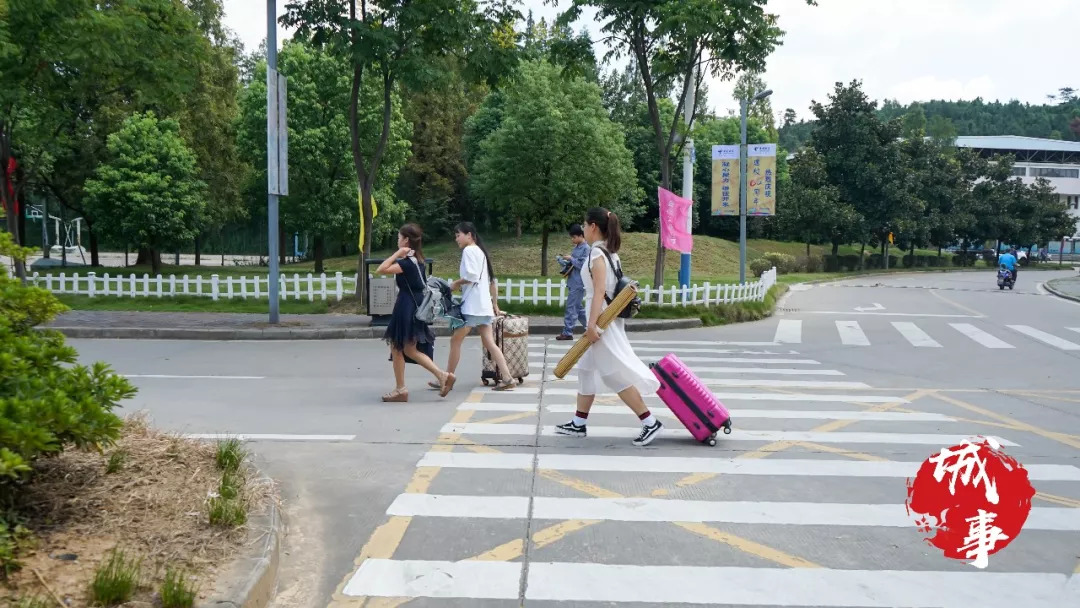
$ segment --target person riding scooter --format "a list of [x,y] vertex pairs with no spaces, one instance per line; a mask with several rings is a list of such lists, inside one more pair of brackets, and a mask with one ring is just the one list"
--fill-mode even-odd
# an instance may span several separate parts
[[1015,283],[1017,279],[1017,258],[1012,252],[1007,252],[998,257],[999,266],[1005,266],[1011,273],[1013,282]]

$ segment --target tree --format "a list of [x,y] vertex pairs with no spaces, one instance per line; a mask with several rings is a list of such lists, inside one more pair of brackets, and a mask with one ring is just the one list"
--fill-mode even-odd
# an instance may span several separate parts
[[782,128],[787,128],[796,123],[797,117],[795,110],[792,108],[787,108],[784,112],[783,117]]
[[841,201],[839,190],[830,184],[824,158],[815,150],[811,148],[799,154],[790,164],[790,181],[789,190],[785,197],[783,209],[777,216],[784,234],[806,244],[806,254],[809,258],[811,244],[848,242],[861,221],[858,213],[852,205]]
[[[756,94],[764,91],[768,88],[765,82],[758,73],[747,72],[739,76],[733,91],[733,99],[737,102],[750,99]],[[748,108],[748,117],[755,119],[770,132],[775,131],[775,119],[770,100],[766,98],[751,102]]]
[[[106,160],[97,169],[93,178],[86,182],[85,205],[100,218],[99,227],[103,232],[155,253],[166,247],[189,241],[197,235],[204,206],[205,185],[198,177],[197,160],[182,140],[178,121],[171,119],[159,120],[152,113],[136,114],[125,120],[121,129],[108,137]],[[158,255],[152,255],[153,273],[159,273]]]
[[[901,149],[897,143],[901,127],[899,121],[881,122],[875,113],[876,103],[870,101],[862,91],[859,81],[853,81],[848,87],[838,82],[827,106],[815,101],[811,104],[818,125],[809,144],[823,156],[830,183],[837,187],[841,202],[852,206],[863,218],[868,230],[861,240],[865,244],[868,236],[877,244],[885,244],[889,232],[899,232],[901,222],[916,216],[919,200],[911,195],[910,178],[904,171]],[[834,252],[840,243],[834,242]]]
[[[297,28],[298,35],[331,52],[347,58],[352,68],[349,120],[354,170],[361,190],[362,222],[366,232],[358,267],[359,276],[366,276],[365,261],[371,250],[372,194],[391,134],[394,92],[400,84],[411,90],[421,90],[436,77],[436,61],[448,55],[457,54],[463,58],[467,76],[477,79],[495,81],[512,67],[517,51],[512,24],[521,15],[506,4],[494,4],[482,13],[472,0],[433,0],[422,2],[403,0],[362,0],[358,9],[357,0],[291,0],[286,6],[287,14],[280,20],[283,24]],[[362,147],[360,120],[360,94],[365,78],[372,79],[380,85],[382,94],[382,129],[374,149],[366,152]],[[356,287],[356,294],[363,302],[365,281],[359,280]]]
[[10,32],[0,36],[0,74],[4,74],[4,86],[0,87],[0,162],[4,167],[13,156],[19,156],[21,185],[32,181],[66,207],[82,215],[89,231],[92,265],[98,265],[98,238],[95,217],[83,206],[83,186],[105,154],[105,140],[131,112],[151,108],[165,116],[180,110],[197,77],[193,66],[201,62],[198,26],[193,14],[180,2],[152,2],[145,0],[117,0],[107,3],[84,0],[8,0],[0,5],[0,29]]
[[485,98],[487,87],[472,85],[464,79],[461,67],[456,59],[447,58],[444,63],[445,78],[429,89],[410,94],[403,104],[406,119],[412,124],[411,154],[396,183],[395,190],[398,197],[411,203],[412,213],[428,234],[449,234],[453,225],[462,217],[477,217],[477,212],[470,207],[467,184],[469,173],[465,158],[464,135],[466,120],[476,112]]
[[[220,231],[224,225],[246,219],[247,213],[241,194],[248,167],[242,162],[238,151],[235,125],[238,117],[239,73],[238,63],[242,54],[242,44],[222,23],[223,9],[222,0],[184,0],[198,21],[200,51],[195,54],[197,77],[179,117],[183,135],[188,146],[196,155],[201,179],[207,184],[207,203],[200,233],[204,234],[211,230]],[[195,265],[201,264],[201,235],[195,240]]]
[[521,64],[517,75],[504,91],[501,120],[498,128],[481,141],[471,182],[477,196],[502,212],[503,217],[520,217],[527,226],[542,231],[541,273],[546,276],[548,267],[548,242],[550,231],[564,229],[567,223],[580,220],[588,208],[595,206],[613,207],[617,214],[633,216],[635,209],[615,205],[620,200],[634,200],[636,182],[631,155],[625,144],[622,130],[610,120],[602,104],[599,87],[580,78],[565,78],[558,67],[544,61],[529,61]]
[[[638,68],[644,88],[656,146],[660,159],[661,186],[670,190],[672,186],[671,159],[681,154],[683,142],[676,143],[676,135],[682,130],[682,115],[687,95],[691,89],[698,90],[705,75],[729,79],[737,72],[762,72],[767,57],[778,44],[783,33],[776,25],[777,16],[764,11],[767,0],[746,0],[739,2],[716,2],[712,0],[688,0],[681,2],[658,0],[627,2],[619,0],[570,0],[570,7],[559,18],[562,23],[575,22],[585,7],[596,8],[596,19],[603,22],[604,40],[612,49],[607,56],[617,58],[632,56]],[[680,85],[671,123],[662,123],[658,93],[676,82]],[[664,249],[658,234],[654,282],[663,285]],[[690,114],[690,126],[703,104],[697,96]],[[816,5],[815,0],[807,0],[807,4]]]
[[[285,42],[279,56],[279,69],[288,79],[287,93],[289,112],[289,196],[280,199],[282,231],[309,233],[313,238],[315,272],[323,272],[326,237],[358,234],[357,180],[351,166],[351,143],[348,111],[350,86],[347,62],[342,58],[315,48],[301,40]],[[240,144],[253,168],[252,195],[256,201],[265,201],[267,193],[266,162],[266,62],[261,60],[255,67],[255,77],[241,94],[242,117],[239,130]],[[379,177],[381,183],[391,185],[408,156],[410,124],[402,117],[400,102],[394,95],[391,128]],[[362,150],[371,151],[378,140],[383,116],[379,104],[382,92],[374,83],[366,83],[361,92],[360,114],[358,118]],[[379,196],[380,221],[395,204],[393,198]]]

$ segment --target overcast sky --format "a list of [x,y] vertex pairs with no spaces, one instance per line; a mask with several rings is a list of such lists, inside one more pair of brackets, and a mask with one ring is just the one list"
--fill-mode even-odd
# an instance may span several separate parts
[[[801,118],[808,118],[811,99],[825,102],[836,81],[862,80],[871,99],[897,99],[901,102],[936,99],[970,99],[980,96],[989,101],[1018,99],[1023,102],[1046,103],[1046,95],[1068,85],[1080,89],[1080,75],[1071,67],[1076,48],[1070,32],[1080,20],[1080,0],[1039,0],[1027,3],[1002,0],[818,0],[818,7],[808,7],[804,0],[771,0],[767,9],[780,15],[779,25],[786,33],[782,45],[769,58],[764,80],[773,91],[772,102],[776,114],[791,106]],[[224,0],[227,26],[236,32],[249,50],[257,47],[266,33],[266,0]],[[739,106],[731,97],[731,82],[710,82],[710,107],[722,113]],[[532,9],[536,17],[553,17],[560,11],[539,0],[523,0],[524,10]],[[598,42],[600,26],[587,15],[575,27],[588,29]],[[277,0],[280,15],[287,0]],[[607,50],[597,42],[598,57]],[[279,39],[289,34],[279,28]]]

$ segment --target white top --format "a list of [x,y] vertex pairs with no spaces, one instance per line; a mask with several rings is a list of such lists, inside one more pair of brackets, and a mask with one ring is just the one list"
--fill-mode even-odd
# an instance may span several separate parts
[[490,288],[490,277],[487,266],[486,258],[482,250],[477,245],[468,245],[463,250],[459,269],[460,277],[469,282],[463,286],[462,313],[475,316],[494,316],[494,310],[491,299]]
[[[599,241],[592,244],[590,248],[588,261],[582,266],[581,275],[586,294],[586,311],[589,310],[594,291],[592,273],[590,269],[590,262],[593,267],[603,266],[606,270],[606,295],[612,299],[617,282],[614,270],[608,267],[608,260],[604,253],[599,247],[606,247],[606,241]],[[615,264],[622,265],[618,254],[609,254]],[[608,305],[605,301],[604,308]]]

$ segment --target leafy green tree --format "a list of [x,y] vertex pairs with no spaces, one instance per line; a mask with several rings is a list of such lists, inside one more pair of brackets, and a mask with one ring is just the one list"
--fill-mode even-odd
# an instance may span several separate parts
[[[111,411],[122,401],[135,395],[135,390],[126,379],[115,374],[103,362],[87,366],[78,364],[75,350],[66,345],[60,332],[37,328],[67,309],[55,297],[43,289],[27,286],[7,276],[6,269],[0,267],[0,503],[6,506],[32,472],[31,465],[39,457],[54,455],[71,446],[82,448],[99,448],[108,445],[118,437],[122,421]],[[17,247],[8,233],[0,233],[0,255],[24,259],[32,250]]]
[[636,183],[631,154],[626,147],[622,130],[610,120],[602,104],[599,87],[580,78],[565,78],[557,67],[544,60],[521,63],[517,76],[504,91],[501,121],[497,129],[480,142],[471,182],[477,196],[502,212],[505,217],[520,217],[527,226],[542,233],[541,273],[547,275],[549,233],[563,229],[567,223],[580,219],[590,206],[607,206],[624,216],[633,216],[635,209],[616,205],[621,200],[632,200]]
[[[672,189],[672,159],[681,156],[683,142],[676,143],[676,135],[684,129],[682,115],[687,96],[691,89],[698,90],[706,74],[716,77],[731,78],[735,72],[762,72],[767,57],[779,43],[783,33],[777,25],[777,16],[764,11],[768,0],[747,0],[739,2],[716,2],[712,0],[689,0],[678,2],[655,0],[628,2],[617,0],[570,0],[570,6],[560,17],[560,23],[572,23],[587,8],[596,9],[596,20],[602,22],[603,41],[612,49],[608,55],[615,58],[632,57],[640,73],[653,130],[654,139],[660,160],[660,185],[666,189]],[[663,89],[679,82],[672,121],[663,123],[659,101]],[[665,251],[658,234],[654,282],[662,285]],[[689,122],[692,128],[694,118],[704,105],[696,95]],[[807,0],[807,4],[816,5],[815,0]]]
[[[358,188],[352,165],[349,119],[348,115],[350,87],[347,61],[301,41],[285,42],[279,56],[279,71],[287,77],[287,101],[289,109],[289,196],[280,198],[281,225],[289,231],[312,234],[316,272],[323,272],[326,239],[330,237],[358,236]],[[255,67],[255,77],[241,94],[240,146],[252,168],[251,194],[258,204],[266,200],[266,62],[261,60]],[[391,128],[378,180],[387,186],[392,184],[408,155],[410,125],[403,118],[399,102],[395,95]],[[358,119],[362,147],[372,148],[380,135],[382,117],[380,105],[381,90],[369,82],[361,92],[361,113]],[[380,210],[377,225],[402,214],[393,212],[399,205],[393,196],[380,196],[377,200]]]
[[0,88],[0,163],[5,165],[12,155],[19,157],[23,180],[32,180],[63,205],[83,217],[88,227],[92,264],[98,265],[98,236],[95,217],[83,206],[83,186],[105,154],[106,139],[132,112],[150,108],[164,116],[180,111],[197,78],[195,67],[201,59],[197,19],[181,2],[149,0],[115,0],[107,3],[90,0],[8,0],[0,5],[0,29],[9,32],[0,36],[0,71],[5,83]]
[[[824,159],[830,183],[837,188],[841,202],[854,208],[864,220],[868,232],[859,239],[865,244],[868,240],[884,245],[890,232],[899,232],[904,223],[917,215],[920,210],[919,199],[911,195],[910,176],[904,171],[902,151],[898,143],[901,125],[898,120],[886,123],[879,120],[875,112],[876,104],[868,99],[857,80],[847,86],[837,82],[828,106],[815,101],[811,106],[818,123],[809,143]],[[834,250],[840,245],[834,241]]]
[[479,211],[472,208],[468,194],[468,169],[465,157],[465,121],[476,112],[485,98],[487,87],[483,85],[475,86],[464,79],[461,67],[456,59],[449,58],[444,61],[445,77],[427,90],[408,93],[403,104],[405,118],[412,124],[411,153],[405,166],[399,175],[395,190],[398,197],[411,203],[412,215],[424,228],[426,234],[449,234],[452,227],[461,217],[479,217]]
[[838,188],[830,183],[824,157],[812,148],[799,154],[790,164],[790,182],[783,206],[777,217],[782,231],[788,238],[793,238],[806,244],[806,254],[809,258],[811,244],[849,242],[862,221],[853,205],[841,201]]
[[248,168],[242,161],[237,147],[236,124],[238,116],[239,74],[238,64],[242,54],[242,43],[222,24],[223,10],[222,0],[184,0],[196,19],[200,34],[199,51],[195,53],[197,77],[179,116],[183,136],[189,148],[196,154],[201,179],[207,184],[207,201],[200,235],[195,242],[195,265],[201,264],[201,241],[208,232],[220,232],[224,225],[244,220],[249,215],[241,193]]
[[[759,73],[746,72],[739,76],[733,91],[733,98],[737,103],[744,99],[750,99],[755,95],[768,89],[767,85]],[[764,98],[751,103],[748,108],[748,118],[753,118],[768,131],[773,138],[771,141],[775,141],[776,134],[775,119],[769,98]]]
[[[456,54],[463,58],[468,78],[493,82],[510,71],[517,57],[516,37],[511,24],[522,15],[508,4],[498,3],[481,12],[474,0],[433,0],[422,2],[406,0],[364,0],[358,4],[356,0],[292,0],[286,4],[287,14],[280,20],[287,26],[295,27],[299,36],[348,59],[351,69],[351,89],[349,115],[354,170],[361,190],[362,222],[366,228],[372,225],[372,193],[390,140],[394,113],[393,94],[400,85],[412,90],[421,90],[438,77],[437,62],[445,56]],[[374,81],[381,90],[382,128],[373,148],[364,150],[360,122],[361,93],[365,79]],[[365,260],[371,250],[371,230],[365,230],[365,241],[361,249],[358,272],[366,275]],[[365,281],[357,281],[356,294],[363,301]]]
[[[103,233],[154,252],[189,241],[197,235],[205,205],[205,183],[199,180],[196,156],[187,148],[181,136],[178,122],[173,119],[158,120],[152,113],[133,115],[125,121],[121,129],[108,137],[106,158],[86,184],[85,203],[88,209],[100,219],[99,228]],[[159,273],[158,256],[153,254],[153,273]]]

